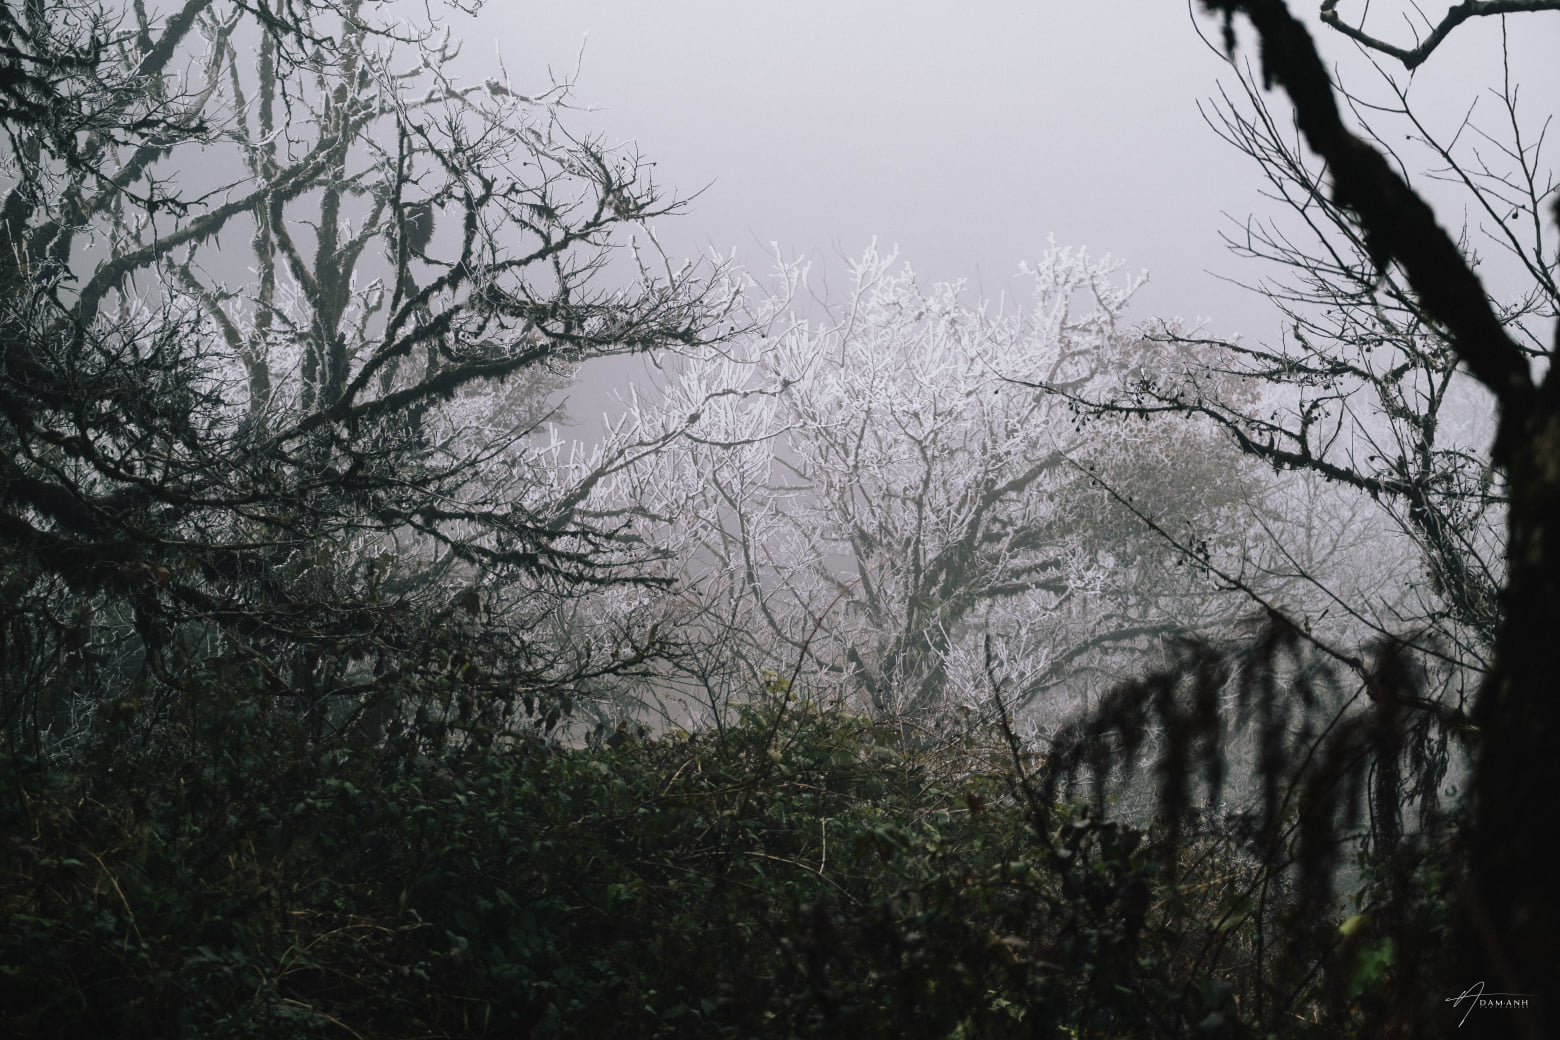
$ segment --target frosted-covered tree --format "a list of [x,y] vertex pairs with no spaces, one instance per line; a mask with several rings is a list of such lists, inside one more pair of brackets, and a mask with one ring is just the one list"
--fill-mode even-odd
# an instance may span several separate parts
[[[798,318],[789,309],[806,278],[800,264],[781,266],[780,285],[754,320],[760,331],[682,365],[662,399],[635,402],[640,423],[689,433],[636,476],[630,497],[665,520],[682,553],[686,600],[719,650],[700,661],[703,696],[715,707],[762,687],[766,668],[783,679],[797,668],[812,687],[830,690],[878,714],[923,719],[946,709],[990,704],[989,667],[1000,667],[1012,704],[1054,714],[1115,677],[1171,633],[1225,625],[1253,604],[1217,594],[1235,576],[1275,594],[1296,584],[1274,566],[1260,523],[1269,488],[1206,428],[1091,420],[1050,387],[1080,392],[1137,381],[1148,364],[1168,378],[1191,370],[1191,356],[1173,361],[1123,327],[1123,313],[1140,279],[1119,277],[1119,264],[1055,246],[1020,272],[1032,295],[1018,307],[967,303],[959,283],[920,288],[910,267],[873,247],[852,263],[843,302],[819,321]],[[1143,523],[1145,517],[1178,540],[1167,541]],[[1217,558],[1225,579],[1205,566]]]

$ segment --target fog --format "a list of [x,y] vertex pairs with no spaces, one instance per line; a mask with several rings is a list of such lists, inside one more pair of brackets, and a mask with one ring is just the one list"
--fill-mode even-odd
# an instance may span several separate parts
[[[1255,272],[1227,253],[1220,236],[1266,210],[1259,170],[1212,134],[1199,109],[1233,78],[1224,56],[1201,37],[1218,38],[1219,25],[1179,3],[1103,0],[1085,4],[996,0],[957,5],[911,0],[800,0],[784,3],[580,1],[488,5],[478,18],[450,20],[476,76],[503,69],[518,88],[543,84],[548,71],[577,78],[576,100],[595,109],[582,122],[612,139],[631,140],[655,163],[662,183],[693,199],[688,214],[657,229],[672,252],[731,251],[759,266],[770,243],[813,258],[817,283],[875,239],[898,248],[924,280],[963,278],[985,296],[1003,291],[1020,260],[1037,258],[1051,234],[1062,244],[1111,254],[1151,276],[1136,302],[1137,315],[1208,317],[1220,332],[1264,336],[1276,331],[1269,308],[1229,280],[1252,280]],[[1499,79],[1499,20],[1477,19],[1461,28],[1416,79],[1414,93],[1437,120],[1458,119],[1479,90]],[[1539,100],[1560,90],[1560,19],[1526,18],[1512,55],[1526,95]],[[1318,24],[1315,29],[1349,85],[1378,93],[1379,76],[1349,43]],[[1394,25],[1382,4],[1373,6],[1373,25]],[[1463,219],[1456,210],[1442,217],[1452,227]]]

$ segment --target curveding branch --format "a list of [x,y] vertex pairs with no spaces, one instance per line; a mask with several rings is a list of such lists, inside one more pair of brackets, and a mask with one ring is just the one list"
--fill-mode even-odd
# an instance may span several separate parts
[[1337,0],[1324,0],[1319,12],[1323,23],[1368,48],[1399,60],[1406,69],[1413,70],[1423,63],[1454,29],[1470,18],[1486,16],[1560,9],[1560,0],[1467,0],[1450,8],[1439,23],[1413,48],[1399,47],[1366,33],[1362,28],[1345,22],[1337,12]]

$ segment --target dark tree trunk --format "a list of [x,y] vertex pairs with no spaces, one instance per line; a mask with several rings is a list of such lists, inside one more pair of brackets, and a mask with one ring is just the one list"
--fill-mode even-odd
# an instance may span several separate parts
[[1486,977],[1491,989],[1536,995],[1538,1006],[1512,1022],[1535,1036],[1555,1035],[1544,1028],[1560,1025],[1560,852],[1551,843],[1560,833],[1560,587],[1560,379],[1552,368],[1506,462],[1511,498],[1508,526],[1508,577],[1494,669],[1480,693],[1474,714],[1481,738],[1473,778],[1473,828],[1465,927],[1472,933],[1461,951],[1470,983]]

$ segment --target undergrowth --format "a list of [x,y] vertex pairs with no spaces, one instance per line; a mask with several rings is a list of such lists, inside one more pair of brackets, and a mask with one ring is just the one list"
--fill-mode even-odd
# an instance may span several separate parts
[[[1392,846],[1367,844],[1360,890],[1349,903],[1316,877],[1336,874],[1338,848],[1320,865],[1308,830],[1322,773],[1295,765],[1273,812],[1225,813],[1193,798],[1223,746],[1183,712],[1212,711],[1196,680],[1228,682],[1211,657],[1198,668],[1126,688],[1039,758],[1004,725],[943,739],[815,705],[777,686],[720,733],[675,732],[578,749],[517,737],[401,757],[370,746],[310,755],[234,697],[207,691],[179,756],[115,742],[111,720],[68,762],[11,755],[0,774],[0,1023],[14,1036],[229,1037],[964,1037],[1381,1036],[1423,1027],[1433,1012],[1426,985],[1457,865],[1449,816],[1432,829],[1398,827]],[[1133,746],[1130,721],[1157,716],[1184,757],[1158,756],[1164,811],[1143,830],[1107,818],[1109,798],[1071,802],[1066,780]],[[1370,751],[1378,734],[1365,724],[1345,746]]]

